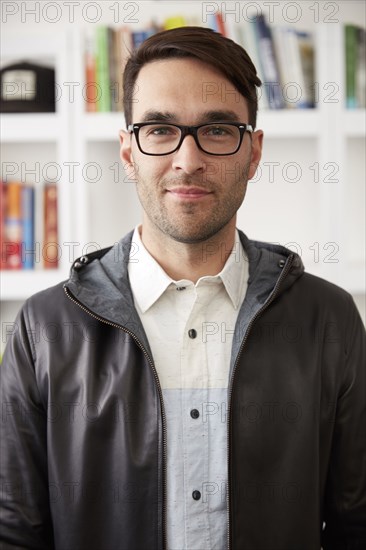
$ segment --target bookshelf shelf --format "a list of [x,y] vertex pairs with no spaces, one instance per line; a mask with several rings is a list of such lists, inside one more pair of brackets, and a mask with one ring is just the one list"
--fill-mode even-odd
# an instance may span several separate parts
[[63,269],[56,269],[52,270],[21,270],[17,271],[5,270],[0,272],[1,288],[2,300],[23,300],[33,294],[42,290],[47,287],[52,286],[67,278],[68,274],[68,271]]
[[84,113],[83,117],[83,130],[86,141],[119,141],[119,129],[125,129],[125,122],[123,112],[113,112],[111,113]]
[[54,142],[58,140],[62,120],[60,114],[56,113],[15,113],[13,114],[7,113],[2,115],[2,120],[1,124],[2,130],[2,141],[8,143],[31,142]]
[[356,109],[354,110],[346,110],[344,114],[344,122],[345,126],[344,130],[346,137],[365,137],[366,127],[366,109]]
[[258,117],[257,127],[263,129],[266,137],[275,138],[307,138],[311,137],[315,138],[319,135],[320,125],[320,118],[318,110],[314,109],[304,109],[302,110],[285,110],[267,111],[259,112]]

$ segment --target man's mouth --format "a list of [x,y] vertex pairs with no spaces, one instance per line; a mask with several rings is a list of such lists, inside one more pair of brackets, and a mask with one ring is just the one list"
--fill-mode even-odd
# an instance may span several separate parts
[[212,193],[205,189],[197,187],[193,187],[189,186],[190,187],[177,187],[170,189],[165,190],[174,197],[182,199],[191,199],[196,200],[207,196]]

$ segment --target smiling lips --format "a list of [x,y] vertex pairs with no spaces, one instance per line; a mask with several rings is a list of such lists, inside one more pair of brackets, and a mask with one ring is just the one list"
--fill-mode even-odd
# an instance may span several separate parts
[[211,194],[211,192],[201,188],[195,187],[178,187],[171,189],[167,189],[167,192],[171,193],[175,197],[182,199],[186,199],[195,200],[199,199]]

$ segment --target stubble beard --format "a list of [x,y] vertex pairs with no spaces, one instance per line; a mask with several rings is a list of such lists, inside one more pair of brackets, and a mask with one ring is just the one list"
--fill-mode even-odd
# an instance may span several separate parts
[[[160,180],[156,183],[157,193],[151,192],[149,185],[145,185],[141,176],[137,183],[137,190],[141,204],[151,224],[164,235],[178,242],[188,244],[197,244],[209,240],[222,230],[230,221],[236,213],[244,199],[246,192],[250,162],[248,161],[242,170],[242,175],[231,186],[235,192],[228,194],[219,202],[215,202],[213,207],[207,207],[207,214],[202,212],[205,205],[193,201],[180,204],[179,207],[181,214],[177,213],[178,205],[173,216],[162,200],[158,201],[157,196],[163,197],[167,189],[180,186],[194,186],[203,187],[215,195],[215,183],[205,179],[205,186],[195,178],[167,178]],[[211,201],[211,196],[206,200]]]

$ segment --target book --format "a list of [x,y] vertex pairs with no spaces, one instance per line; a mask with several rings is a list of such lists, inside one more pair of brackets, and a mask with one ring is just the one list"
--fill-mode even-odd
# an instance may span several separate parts
[[280,109],[285,107],[285,103],[283,99],[278,67],[270,28],[267,23],[263,14],[253,17],[253,22],[256,34],[257,44],[257,48],[264,78],[264,85],[267,96],[268,105],[270,109]]
[[36,252],[35,248],[34,225],[34,217],[35,213],[34,208],[34,190],[33,186],[27,185],[23,185],[21,191],[21,202],[22,212],[21,219],[22,225],[21,232],[22,230],[21,245],[21,260],[23,269],[33,269],[35,265],[35,260]]
[[172,29],[186,26],[187,24],[185,17],[181,16],[172,16],[165,19],[163,25],[164,30],[168,30]]
[[283,61],[288,68],[288,81],[282,84],[283,96],[287,103],[296,108],[303,108],[308,107],[306,96],[306,92],[305,81],[303,73],[301,59],[298,35],[297,31],[293,28],[288,27],[284,29],[284,34],[286,54],[286,59]]
[[224,36],[227,36],[226,27],[223,17],[221,12],[217,12],[215,15],[216,19],[217,32]]
[[4,243],[5,228],[6,206],[6,197],[7,187],[6,183],[2,180],[0,180],[0,269],[6,269],[6,257]]
[[282,90],[284,91],[283,96],[286,108],[295,109],[296,105],[289,97],[286,93],[286,88],[293,78],[293,73],[292,68],[288,60],[288,52],[287,39],[286,35],[287,31],[286,27],[280,26],[275,26],[272,30],[272,37],[278,63],[279,75]]
[[6,206],[4,220],[4,232],[2,246],[2,263],[6,269],[21,269],[22,265],[21,256],[22,234],[22,205],[21,201],[22,183],[18,182],[6,182]]
[[58,233],[58,210],[57,189],[57,185],[53,183],[46,183],[44,187],[44,227],[43,250],[43,267],[46,269],[58,267],[59,252]]
[[98,112],[108,112],[111,110],[110,93],[109,69],[108,46],[108,28],[105,26],[99,26],[96,30],[96,73],[100,96],[97,102],[97,108]]
[[137,49],[152,33],[148,30],[141,30],[139,31],[132,31],[132,41],[133,49]]
[[346,68],[345,66],[346,74],[345,76],[346,80],[346,107],[352,109],[357,107],[356,92],[356,72],[357,40],[357,29],[355,25],[347,24],[345,27],[345,60]]
[[313,37],[311,33],[301,31],[297,31],[298,44],[300,55],[301,68],[303,77],[304,89],[304,102],[303,107],[310,108],[314,108],[316,103],[315,90],[315,50]]
[[358,108],[366,108],[366,28],[358,28],[357,33],[357,42],[356,65],[356,80],[355,84],[356,102]]
[[117,88],[116,63],[115,50],[116,32],[112,27],[107,27],[107,36],[108,58],[108,79],[109,83],[110,103],[110,110],[114,113],[117,109],[118,102],[117,95]]
[[118,70],[119,74],[120,90],[119,101],[120,111],[123,111],[123,72],[129,56],[133,50],[132,37],[130,30],[125,25],[119,29],[118,34]]
[[91,33],[87,32],[85,36],[85,90],[86,112],[97,112],[98,88],[96,70],[95,45],[94,39]]
[[114,33],[113,48],[113,54],[115,62],[115,88],[113,92],[113,102],[112,104],[115,111],[123,111],[123,71],[124,67],[123,60],[124,50],[123,35],[120,29],[116,29]]

